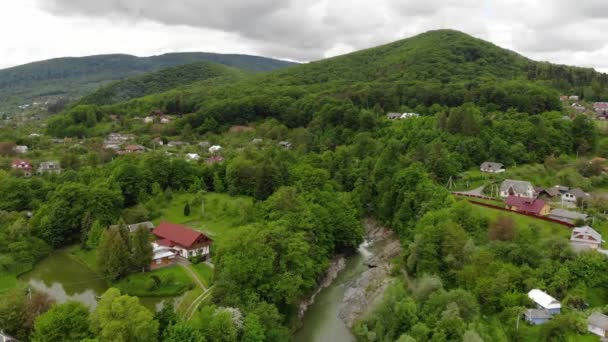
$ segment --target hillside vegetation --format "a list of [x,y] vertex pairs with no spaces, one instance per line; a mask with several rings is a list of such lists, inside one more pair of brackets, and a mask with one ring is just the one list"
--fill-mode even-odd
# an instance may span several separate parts
[[172,53],[148,57],[140,57],[119,54],[109,55],[101,55],[73,58],[60,58],[31,63],[6,69],[0,70],[0,108],[18,105],[41,99],[52,99],[59,96],[71,98],[76,98],[89,93],[110,82],[173,66],[204,61],[217,63],[250,71],[268,71],[291,65],[294,63],[255,56],[228,54],[196,53]]

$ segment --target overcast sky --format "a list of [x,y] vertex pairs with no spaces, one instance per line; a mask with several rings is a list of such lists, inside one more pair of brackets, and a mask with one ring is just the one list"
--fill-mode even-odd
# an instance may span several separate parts
[[534,59],[566,64],[592,67],[608,73],[608,0],[584,0],[576,2],[569,0],[423,0],[205,0],[0,0],[0,68],[56,57],[116,53],[124,53],[145,56],[168,52],[195,51],[253,54],[299,61],[308,61],[336,55],[401,39],[432,29],[447,28],[457,29],[515,51]]

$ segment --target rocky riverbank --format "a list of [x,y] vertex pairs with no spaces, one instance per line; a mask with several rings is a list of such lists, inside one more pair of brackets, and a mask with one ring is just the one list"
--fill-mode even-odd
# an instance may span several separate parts
[[390,274],[392,266],[390,260],[401,253],[401,244],[391,231],[381,226],[374,219],[367,219],[365,222],[367,240],[371,243],[373,252],[366,260],[365,264],[368,268],[352,281],[347,286],[339,312],[339,316],[350,329],[356,321],[360,319],[381,299],[384,292],[391,281]]
[[306,312],[309,306],[313,304],[317,295],[325,288],[329,287],[333,282],[336,278],[339,272],[343,270],[346,264],[346,260],[345,257],[340,255],[335,257],[331,262],[327,270],[323,279],[320,284],[312,295],[308,299],[301,302],[298,307],[298,317],[301,319]]

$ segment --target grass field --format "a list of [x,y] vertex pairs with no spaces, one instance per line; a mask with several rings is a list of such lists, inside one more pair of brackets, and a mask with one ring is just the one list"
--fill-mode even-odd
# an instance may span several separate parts
[[200,263],[198,264],[194,264],[187,266],[190,267],[197,274],[199,278],[208,289],[213,283],[214,279],[214,270],[208,265],[204,263]]
[[[186,225],[190,227],[201,231],[207,234],[214,239],[221,239],[223,233],[246,223],[251,215],[253,207],[253,199],[248,197],[239,196],[235,197],[224,194],[209,193],[204,195],[203,203],[192,203],[194,196],[193,194],[175,194],[169,206],[163,210],[160,218],[153,220],[155,224],[164,221]],[[183,215],[183,209],[187,202],[190,202],[191,212],[189,216]]]
[[176,307],[176,312],[180,317],[184,317],[188,308],[193,302],[193,301],[201,295],[202,295],[203,291],[199,286],[196,286],[196,287],[189,291],[185,293],[185,294],[181,299],[179,303]]
[[[122,291],[120,292],[130,295],[144,297],[154,297],[177,296],[182,294],[187,291],[192,284],[192,280],[180,266],[175,266],[158,269],[150,272],[133,274],[122,280],[112,285],[118,288]],[[156,286],[150,286],[154,283],[153,277],[158,277],[160,283]]]
[[74,245],[67,248],[69,255],[77,261],[85,265],[90,269],[95,272],[97,272],[97,262],[96,249],[92,249],[86,250],[82,249],[79,245]]

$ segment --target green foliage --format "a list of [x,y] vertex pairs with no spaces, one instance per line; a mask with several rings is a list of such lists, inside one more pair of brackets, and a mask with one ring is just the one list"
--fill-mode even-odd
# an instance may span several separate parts
[[183,212],[184,216],[190,216],[191,209],[190,208],[190,204],[188,203],[186,203],[186,206],[185,204]]
[[162,341],[167,342],[204,342],[208,341],[199,330],[194,327],[188,322],[179,322],[179,323],[172,325],[167,328],[166,332],[163,337]]
[[137,298],[121,294],[119,290],[114,288],[110,288],[101,297],[95,310],[91,315],[90,324],[91,331],[98,336],[99,341],[152,341],[156,339],[158,334],[159,324],[154,318],[152,313],[140,304]]
[[97,252],[98,271],[103,275],[103,277],[111,281],[119,279],[127,275],[130,267],[130,259],[131,255],[128,246],[120,232],[120,228],[113,226],[103,232]]
[[136,230],[131,236],[131,255],[130,259],[132,263],[131,264],[133,268],[138,269],[144,270],[149,267],[153,254],[153,250],[152,246],[150,242],[151,238],[151,235],[147,227],[140,225]]
[[35,329],[32,337],[32,341],[41,342],[64,342],[79,341],[91,337],[89,330],[89,311],[87,307],[78,302],[67,302],[67,303],[56,305],[47,312],[39,317],[35,323]]

